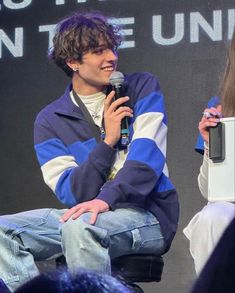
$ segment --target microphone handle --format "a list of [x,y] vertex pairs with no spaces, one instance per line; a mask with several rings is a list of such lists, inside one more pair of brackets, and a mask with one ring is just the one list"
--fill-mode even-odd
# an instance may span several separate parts
[[129,134],[128,121],[127,117],[124,117],[121,122],[121,140],[120,142],[122,146],[128,146],[129,142]]
[[[121,122],[121,130],[120,143],[123,147],[127,147],[129,143],[129,135],[128,118],[126,117],[124,117]],[[122,85],[117,85],[113,87],[113,90],[115,90],[115,100],[116,100],[124,96],[123,92],[123,88]]]

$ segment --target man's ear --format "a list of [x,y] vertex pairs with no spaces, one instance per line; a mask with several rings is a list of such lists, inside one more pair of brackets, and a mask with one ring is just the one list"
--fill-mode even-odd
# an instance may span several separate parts
[[79,62],[74,60],[70,60],[65,63],[75,72],[79,70]]

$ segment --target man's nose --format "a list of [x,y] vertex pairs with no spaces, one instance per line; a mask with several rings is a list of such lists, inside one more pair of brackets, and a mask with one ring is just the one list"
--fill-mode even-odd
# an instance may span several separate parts
[[106,54],[106,58],[110,61],[116,61],[118,59],[117,52],[111,49],[107,49]]

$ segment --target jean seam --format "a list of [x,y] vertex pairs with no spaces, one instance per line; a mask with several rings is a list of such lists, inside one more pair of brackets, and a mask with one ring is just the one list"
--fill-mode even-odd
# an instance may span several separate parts
[[[17,268],[14,263],[13,258],[11,255],[10,260],[11,258],[11,263],[12,263],[11,267],[14,266],[14,271],[11,271],[11,276],[10,278],[8,273],[8,278],[5,278],[4,281],[7,285],[8,284],[14,282],[18,282],[20,279],[19,275],[17,273]],[[7,237],[7,245],[14,254],[18,254],[17,253],[18,250],[16,244],[11,242]],[[12,236],[11,239],[13,239],[13,234],[10,236]]]
[[137,226],[138,225],[133,225],[129,227],[127,227],[124,229],[116,232],[115,230],[113,233],[109,233],[108,232],[109,236],[114,236],[122,233],[131,232],[132,230],[139,229],[145,227],[149,227],[153,226],[157,225],[155,226],[160,226],[159,223],[156,223],[152,224],[144,224]]

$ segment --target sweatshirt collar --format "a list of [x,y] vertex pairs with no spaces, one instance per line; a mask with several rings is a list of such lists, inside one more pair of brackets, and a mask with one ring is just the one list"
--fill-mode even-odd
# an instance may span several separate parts
[[72,83],[68,85],[63,95],[59,98],[57,106],[55,108],[54,112],[57,114],[66,116],[74,118],[81,119],[85,120],[85,118],[82,113],[82,112],[79,107],[75,105],[72,101],[70,96],[70,92],[72,89]]

